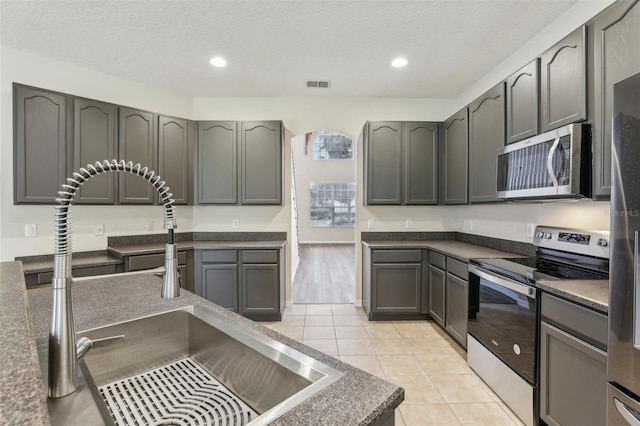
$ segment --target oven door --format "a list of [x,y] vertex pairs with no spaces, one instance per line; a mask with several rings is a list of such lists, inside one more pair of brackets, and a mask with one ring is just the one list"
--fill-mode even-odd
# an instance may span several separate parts
[[468,333],[472,336],[510,368],[529,383],[534,386],[536,382],[537,336],[537,322],[538,300],[536,288],[531,286],[496,274],[473,265],[469,265],[469,300]]

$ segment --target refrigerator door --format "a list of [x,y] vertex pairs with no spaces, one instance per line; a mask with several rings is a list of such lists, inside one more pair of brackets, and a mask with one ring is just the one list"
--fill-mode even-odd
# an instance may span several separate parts
[[[611,230],[611,251],[610,272],[608,354],[607,376],[610,383],[626,392],[633,398],[640,400],[640,221],[640,73],[614,85],[614,95],[612,159]],[[619,424],[614,422],[614,410],[608,410],[608,424]]]

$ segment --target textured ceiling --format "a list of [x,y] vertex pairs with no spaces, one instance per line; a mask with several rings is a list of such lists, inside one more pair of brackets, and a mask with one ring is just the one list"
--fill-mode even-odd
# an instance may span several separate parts
[[[1,44],[192,96],[357,96],[455,98],[577,2],[573,0],[380,1],[324,0],[198,1],[131,1],[18,1],[0,0]],[[331,88],[327,90],[306,88],[305,80],[330,80]],[[229,62],[225,69],[214,69],[208,62],[213,55],[222,55]],[[399,54],[410,60],[404,69],[391,69],[389,62]]]

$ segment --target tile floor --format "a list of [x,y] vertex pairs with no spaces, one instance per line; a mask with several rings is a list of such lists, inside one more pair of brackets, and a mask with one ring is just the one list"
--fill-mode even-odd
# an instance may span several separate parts
[[517,418],[466,364],[466,352],[437,325],[429,321],[396,321],[372,322],[367,320],[363,310],[352,305],[296,305],[286,309],[282,322],[264,323],[268,327],[348,363],[405,388],[405,399],[396,412],[396,426],[426,425],[522,425]]

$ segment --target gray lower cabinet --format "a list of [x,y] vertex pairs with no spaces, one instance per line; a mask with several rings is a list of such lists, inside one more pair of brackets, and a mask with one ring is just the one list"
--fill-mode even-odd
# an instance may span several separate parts
[[14,84],[14,204],[33,203],[54,203],[68,172],[67,146],[69,145],[69,133],[67,119],[67,106],[69,102],[64,95],[39,89]]
[[468,110],[465,106],[465,108],[446,120],[443,124],[443,135],[441,145],[441,174],[440,183],[442,204],[467,204],[468,200],[468,166],[469,162],[468,155],[469,148],[468,139]]
[[606,425],[606,389],[607,385],[606,372],[607,356],[606,352],[607,334],[607,316],[547,294],[543,294],[541,305],[542,319],[540,331],[540,417],[547,425]]
[[[74,103],[73,163],[73,170],[76,171],[90,164],[101,163],[105,160],[111,161],[116,158],[117,148],[116,132],[117,116],[117,109],[115,105],[87,99],[75,98]],[[115,200],[116,174],[112,173],[105,173],[93,177],[82,185],[78,190],[75,196],[75,204],[114,204]]]
[[505,146],[505,83],[500,83],[474,101],[469,106],[469,127],[468,131],[469,143],[469,202],[474,203],[500,201],[497,194],[497,150]]
[[438,123],[428,122],[371,122],[366,124],[363,131],[365,147],[365,205],[429,205],[438,203],[438,142],[439,128]]
[[534,136],[538,134],[539,120],[539,72],[540,62],[538,57],[536,59],[514,73],[506,79],[506,143],[513,143]]
[[[157,161],[156,136],[156,117],[155,113],[123,107],[119,107],[119,127],[118,148],[119,158],[134,164],[139,164],[143,167],[147,167],[151,170],[155,170]],[[119,204],[154,204],[157,199],[157,192],[148,181],[131,173],[119,173]]]
[[165,116],[158,116],[158,173],[170,188],[170,192],[176,204],[184,205],[189,204],[192,197],[193,185],[191,177],[193,173],[192,149],[193,123],[183,119]]
[[603,199],[610,198],[611,180],[612,103],[613,95],[613,85],[618,82],[640,72],[640,8],[640,3],[636,0],[618,0],[593,19],[589,27],[592,37],[594,58],[593,75],[593,99],[589,99],[593,109],[590,119],[593,124],[593,147],[594,151],[593,166],[593,197]]
[[587,57],[586,26],[582,26],[554,45],[541,55],[540,131],[544,132],[575,122],[585,120],[587,116]]
[[466,343],[468,316],[468,278],[467,265],[454,259],[447,258],[447,269],[445,289],[445,298],[446,302],[445,315],[445,329],[459,344],[466,348]]
[[429,268],[429,313],[434,320],[439,324],[444,327],[445,323],[444,321],[445,317],[445,286],[446,274],[444,270],[437,267],[430,263]]
[[197,198],[199,204],[259,205],[282,205],[283,170],[283,133],[282,122],[278,121],[250,122],[206,121],[198,123]]
[[285,307],[284,292],[285,271],[284,262],[284,249],[237,250],[217,249],[195,250],[195,266],[196,272],[195,293],[215,303],[255,320],[280,320]]
[[428,303],[428,283],[424,274],[423,253],[428,253],[421,249],[370,249],[367,245],[363,245],[363,306],[369,319],[384,319],[425,318],[427,313],[425,304]]

